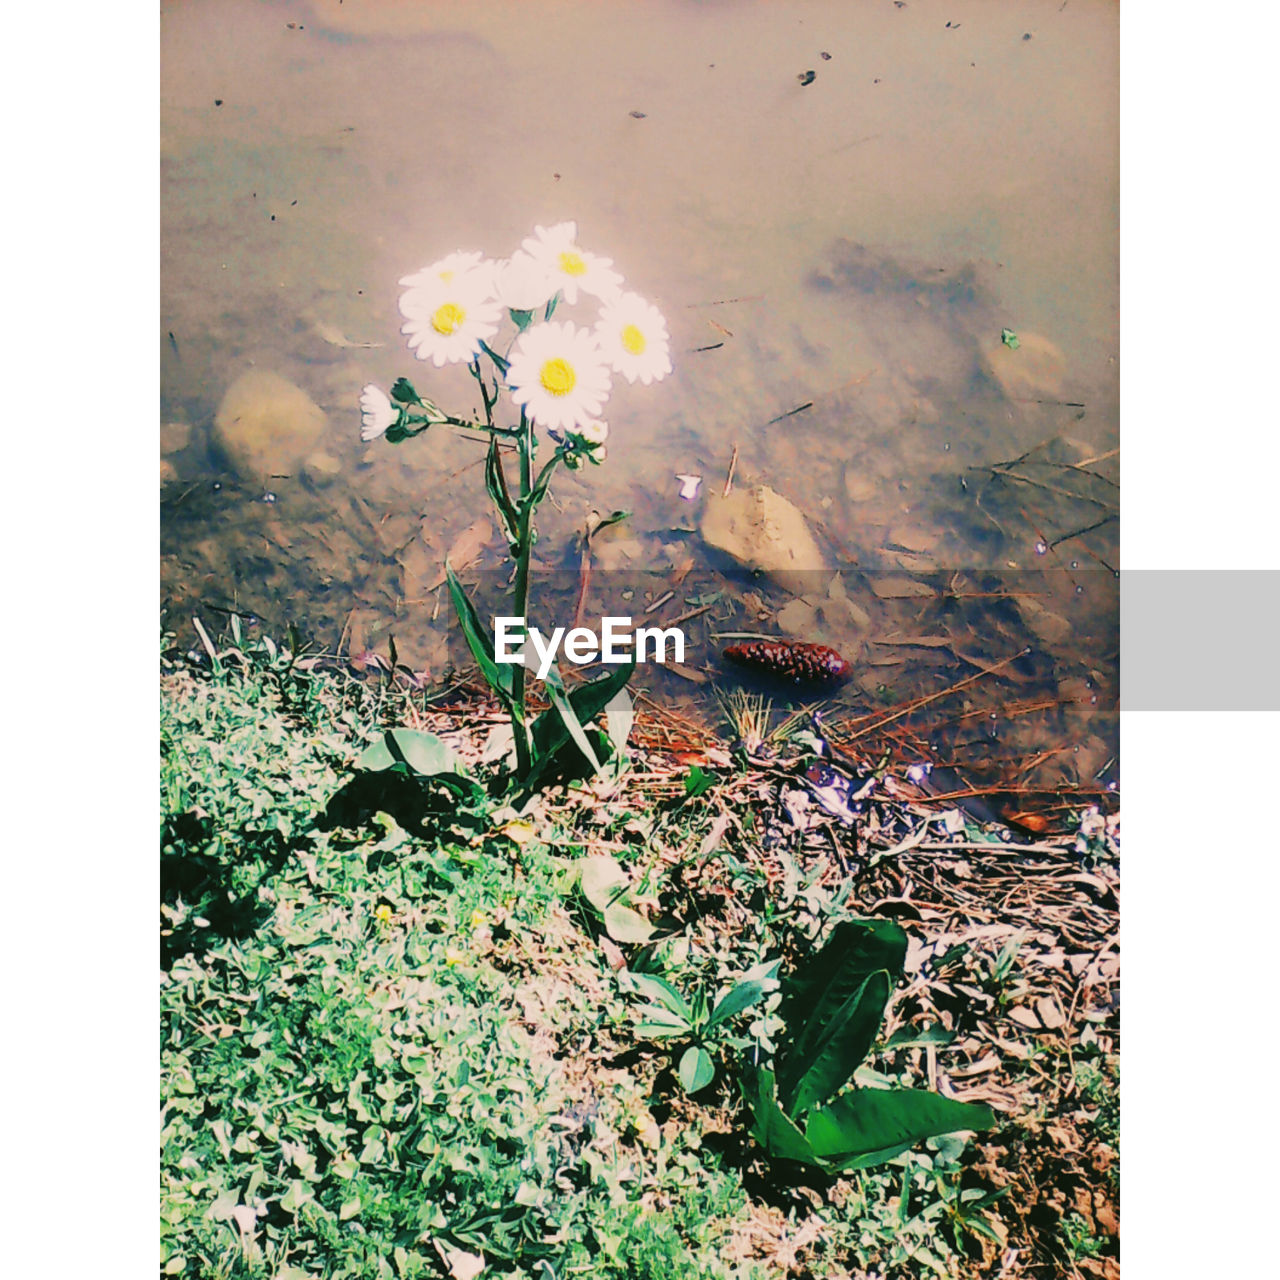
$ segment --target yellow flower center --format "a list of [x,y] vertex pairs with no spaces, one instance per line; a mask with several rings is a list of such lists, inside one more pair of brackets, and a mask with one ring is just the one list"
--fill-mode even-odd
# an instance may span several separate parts
[[452,269],[445,269],[438,273],[442,282],[447,283],[451,282],[455,274]]
[[645,337],[639,328],[629,323],[622,329],[620,337],[622,345],[629,354],[637,356],[643,353],[647,345]]
[[431,323],[436,332],[444,336],[450,336],[463,324],[466,318],[466,313],[463,307],[453,302],[447,302],[437,309],[432,316]]
[[581,255],[575,250],[567,250],[560,253],[558,261],[561,269],[566,275],[579,276],[585,274],[587,267],[585,262]]
[[540,373],[540,384],[550,394],[557,397],[562,397],[570,393],[576,384],[576,377],[573,367],[563,358],[557,357],[543,363]]

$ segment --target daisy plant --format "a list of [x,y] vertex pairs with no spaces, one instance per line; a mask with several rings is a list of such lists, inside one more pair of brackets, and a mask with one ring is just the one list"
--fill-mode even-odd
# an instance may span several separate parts
[[[535,513],[559,464],[574,469],[604,462],[609,428],[603,416],[615,375],[647,385],[671,372],[668,333],[661,312],[636,294],[627,292],[611,261],[580,248],[575,222],[564,222],[550,228],[538,227],[509,258],[497,262],[476,252],[456,252],[402,279],[402,331],[416,357],[437,367],[463,362],[478,384],[483,414],[475,420],[446,413],[402,377],[387,391],[370,384],[360,395],[361,439],[401,443],[437,426],[463,431],[486,443],[485,483],[514,563],[511,615],[527,621]],[[554,666],[544,676],[550,710],[533,722],[526,713],[526,666],[497,662],[490,633],[446,560],[446,579],[469,648],[487,681],[511,717],[518,780],[529,787],[547,774],[554,758],[571,742],[599,770],[597,751],[584,727],[623,690],[635,663],[621,665],[604,678],[567,691]],[[595,309],[589,317],[564,318],[562,308]]]

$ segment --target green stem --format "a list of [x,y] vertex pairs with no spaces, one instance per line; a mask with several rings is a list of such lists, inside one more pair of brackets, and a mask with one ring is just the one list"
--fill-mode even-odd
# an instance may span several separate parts
[[[532,534],[533,505],[530,499],[532,492],[532,425],[522,409],[518,439],[520,466],[520,496],[518,506],[518,529],[515,584],[514,589],[514,616],[527,620]],[[513,673],[513,701],[518,721],[513,716],[513,731],[516,745],[518,774],[522,779],[528,776],[532,763],[525,708],[526,668],[517,664]]]

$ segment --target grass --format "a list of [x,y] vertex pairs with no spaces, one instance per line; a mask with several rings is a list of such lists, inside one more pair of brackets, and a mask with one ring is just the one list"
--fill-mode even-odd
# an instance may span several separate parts
[[[775,758],[756,770],[711,752],[690,788],[688,766],[639,755],[615,785],[561,790],[518,818],[495,802],[471,825],[444,811],[420,828],[400,814],[334,809],[354,757],[383,726],[431,717],[385,681],[368,685],[236,637],[208,673],[171,654],[162,671],[162,1274],[204,1277],[526,1277],[979,1276],[1012,1250],[1008,1275],[1109,1275],[1115,1162],[1108,1161],[1051,1225],[1014,1171],[1030,1160],[1043,1176],[1083,1167],[1070,1150],[1115,1151],[1116,1057],[1106,1027],[1090,1039],[1021,1030],[1005,1014],[1044,992],[1035,933],[951,940],[921,878],[904,893],[910,854],[848,874],[799,838],[778,839]],[[715,990],[763,960],[801,953],[825,919],[870,908],[891,889],[922,919],[904,918],[925,951],[937,951],[939,975],[919,969],[891,1010],[891,1031],[937,1021],[955,1034],[951,1045],[882,1051],[879,1069],[905,1085],[981,1060],[988,1016],[1025,1056],[1002,1055],[997,1092],[1009,1125],[977,1144],[944,1136],[871,1171],[805,1179],[766,1163],[745,1133],[732,1069],[739,1044],[777,1034],[775,1005],[750,1010],[715,1045],[715,1080],[691,1098],[675,1079],[670,1049],[636,1036],[634,1002],[616,976],[621,964],[642,965],[684,990]],[[581,858],[606,852],[627,870],[629,902],[660,928],[646,948],[610,938],[607,922],[575,886]],[[752,734],[768,740],[767,710],[749,707]],[[970,986],[983,997],[979,1012],[951,989]]]

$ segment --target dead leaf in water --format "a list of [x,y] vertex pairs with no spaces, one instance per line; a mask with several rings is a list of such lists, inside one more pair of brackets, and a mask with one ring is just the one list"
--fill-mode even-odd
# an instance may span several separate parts
[[881,599],[896,599],[930,597],[936,596],[935,590],[927,584],[914,579],[901,577],[892,577],[883,579],[873,579],[871,585],[873,592]]
[[492,523],[485,517],[480,517],[454,540],[447,554],[447,559],[456,572],[471,565],[490,542],[493,535]]

